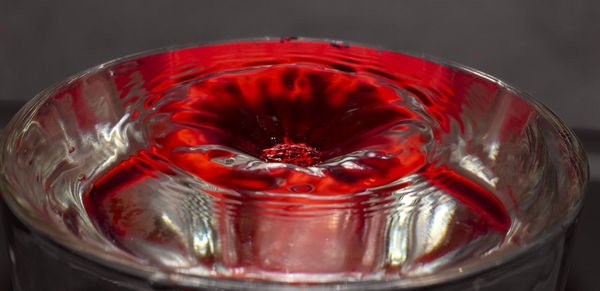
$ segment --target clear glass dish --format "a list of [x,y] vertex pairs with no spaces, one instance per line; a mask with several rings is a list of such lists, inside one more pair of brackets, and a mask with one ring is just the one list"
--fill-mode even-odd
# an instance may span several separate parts
[[13,281],[18,290],[101,288],[132,290],[178,289],[183,288],[242,290],[323,289],[350,290],[560,290],[566,271],[568,243],[588,179],[587,160],[578,139],[552,112],[528,95],[488,75],[457,64],[422,55],[390,52],[337,41],[281,38],[170,48],[133,55],[97,66],[41,92],[14,117],[1,135],[0,187],[7,205]]

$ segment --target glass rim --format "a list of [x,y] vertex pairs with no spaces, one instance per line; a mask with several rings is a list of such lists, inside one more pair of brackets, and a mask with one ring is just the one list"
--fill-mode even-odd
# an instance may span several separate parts
[[[585,167],[585,174],[583,186],[574,207],[558,223],[538,234],[530,242],[508,248],[499,254],[491,255],[488,259],[413,277],[374,280],[362,279],[340,282],[306,283],[226,278],[207,276],[192,275],[174,271],[170,272],[104,252],[98,247],[69,236],[64,236],[63,231],[59,230],[32,211],[23,207],[18,195],[4,177],[3,170],[0,170],[0,185],[2,196],[13,215],[26,227],[40,238],[67,250],[73,251],[75,255],[92,264],[98,264],[109,269],[127,274],[147,282],[171,282],[183,287],[205,287],[243,289],[249,287],[264,290],[283,290],[301,288],[308,290],[318,290],[324,287],[345,290],[362,290],[367,287],[372,288],[414,288],[425,287],[458,280],[473,276],[512,262],[528,251],[537,247],[566,231],[580,213],[589,178],[589,166],[586,155],[581,155],[582,161]],[[135,59],[161,53],[167,53],[185,49],[246,42],[261,42],[290,40],[284,37],[259,37],[203,42],[195,42],[146,50],[113,59],[86,69],[54,83],[34,96],[11,119],[0,134],[0,150],[4,151],[9,136],[15,133],[14,128],[33,115],[47,98],[57,89],[109,67]],[[582,148],[580,140],[574,133],[554,112],[528,93],[493,76],[476,69],[442,58],[426,54],[403,50],[392,50],[352,41],[342,41],[326,38],[291,37],[290,41],[328,43],[334,45],[346,45],[379,50],[413,57],[440,65],[451,69],[468,73],[484,80],[495,84],[531,105],[538,111],[542,111],[555,117],[552,122],[568,132],[569,137],[575,140],[577,145]],[[4,159],[4,153],[0,153],[0,165]]]

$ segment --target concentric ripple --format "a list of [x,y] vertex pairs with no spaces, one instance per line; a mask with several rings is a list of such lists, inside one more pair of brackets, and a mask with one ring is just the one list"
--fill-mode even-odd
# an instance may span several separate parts
[[[510,219],[502,203],[492,193],[447,167],[431,163],[441,128],[415,94],[372,72],[362,73],[347,67],[300,63],[285,64],[286,62],[182,77],[159,93],[163,96],[141,111],[135,120],[142,123],[147,146],[111,168],[97,180],[85,198],[86,206],[91,216],[106,234],[122,248],[143,258],[151,257],[160,264],[181,266],[181,260],[196,263],[198,259],[211,261],[251,277],[277,272],[307,273],[317,275],[337,273],[362,277],[385,269],[385,220],[397,205],[397,191],[413,184],[416,175],[446,195],[450,201],[456,201],[444,222],[430,222],[423,231],[431,231],[431,227],[464,216],[468,230],[443,227],[443,239],[451,239],[413,258],[415,264],[439,260],[485,235],[496,238],[481,244],[487,248],[493,246],[510,225]],[[190,232],[178,229],[186,224],[162,220],[149,225],[140,221],[163,216],[165,211],[140,200],[152,200],[142,185],[176,181],[193,178],[197,193],[187,195],[208,195],[209,206],[203,218],[220,228],[210,230],[214,253],[197,258],[185,243]],[[139,244],[155,244],[185,258],[174,263],[166,261],[163,254],[141,248]],[[291,156],[290,150],[310,151],[319,161],[302,166],[299,160],[311,155]],[[166,191],[164,204],[174,195]],[[459,240],[453,232],[459,232],[466,237]],[[265,158],[265,150],[269,153],[270,160]]]
[[[488,77],[402,54],[334,43],[282,39],[278,41],[233,43],[183,49],[151,54],[107,65],[48,93],[52,96],[33,113],[15,143],[14,161],[4,165],[23,165],[6,172],[32,171],[37,183],[19,183],[29,188],[21,193],[47,193],[48,199],[29,197],[23,200],[36,205],[76,240],[102,249],[102,256],[170,274],[314,283],[389,278],[415,278],[441,272],[459,273],[503,255],[545,231],[578,202],[567,196],[583,184],[567,177],[584,176],[580,159],[570,151],[575,143],[563,129],[554,125],[542,107],[521,99]],[[564,137],[562,144],[545,142]],[[555,157],[568,157],[569,165]]]

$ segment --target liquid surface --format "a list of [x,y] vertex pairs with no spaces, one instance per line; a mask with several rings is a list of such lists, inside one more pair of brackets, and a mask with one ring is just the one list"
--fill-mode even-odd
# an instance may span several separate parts
[[[463,279],[474,288],[489,279],[492,285],[505,283],[497,274],[518,273],[526,269],[534,272],[531,282],[555,282],[547,275],[553,263],[537,269],[535,262],[518,262],[546,249],[537,246],[558,243],[553,249],[562,249],[562,236],[556,237],[577,215],[587,179],[585,155],[576,138],[551,112],[500,81],[458,65],[446,65],[411,56],[341,43],[288,38],[163,50],[103,64],[43,92],[9,123],[0,140],[0,187],[11,210],[29,227],[96,264],[161,285],[229,287],[236,286],[296,287],[326,282],[328,287],[361,289],[362,283],[388,287],[443,287]],[[561,252],[554,252],[547,262],[560,262]],[[294,284],[265,283],[252,280],[290,282]]]
[[[533,230],[523,220],[528,217],[544,218],[543,213],[528,210],[538,203],[530,188],[541,189],[547,184],[536,182],[548,172],[544,146],[537,143],[539,133],[528,128],[535,116],[533,107],[479,76],[409,56],[335,43],[310,42],[285,39],[278,41],[227,44],[165,52],[111,64],[77,84],[62,87],[52,99],[56,109],[48,110],[47,116],[58,115],[67,119],[55,124],[52,118],[40,115],[39,125],[49,128],[65,128],[65,124],[78,126],[65,144],[67,157],[46,180],[46,190],[55,193],[74,193],[75,201],[57,196],[57,209],[68,205],[61,218],[68,230],[127,260],[179,274],[299,282],[321,282],[414,277],[463,268],[487,260],[512,247]],[[62,106],[75,114],[61,114]]]
[[[511,224],[511,218],[498,198],[483,186],[443,164],[444,153],[439,151],[443,129],[427,109],[427,105],[412,92],[373,72],[360,72],[360,66],[342,65],[327,67],[311,64],[282,62],[221,71],[210,74],[182,74],[160,92],[160,98],[147,98],[130,120],[141,123],[146,144],[107,169],[84,197],[87,211],[102,233],[123,250],[152,263],[168,267],[195,267],[203,273],[224,276],[294,280],[339,280],[348,276],[361,278],[382,274],[394,276],[433,269],[436,265],[453,263],[471,255],[483,253],[498,246]],[[191,72],[200,68],[188,67]]]

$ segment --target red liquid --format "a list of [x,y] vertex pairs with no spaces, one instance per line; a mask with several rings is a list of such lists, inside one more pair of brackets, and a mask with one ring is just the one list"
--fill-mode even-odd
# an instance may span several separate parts
[[[217,199],[215,214],[219,216],[219,237],[223,254],[200,259],[205,265],[219,262],[231,268],[261,269],[276,272],[371,272],[381,264],[385,212],[372,213],[365,201],[378,197],[385,201],[397,190],[408,185],[391,183],[407,175],[418,174],[469,207],[475,217],[466,220],[474,230],[450,243],[447,248],[436,249],[419,259],[424,262],[440,257],[459,245],[488,232],[506,232],[511,221],[501,202],[483,187],[447,167],[434,165],[429,156],[432,147],[447,128],[447,119],[456,114],[431,100],[422,91],[434,91],[434,87],[420,88],[417,81],[403,80],[383,70],[376,70],[368,60],[355,61],[349,58],[343,63],[312,64],[304,61],[292,66],[279,65],[298,60],[291,57],[250,65],[234,58],[226,66],[215,68],[197,66],[197,72],[190,67],[177,78],[156,77],[150,90],[158,93],[146,98],[144,110],[134,112],[131,119],[144,121],[149,146],[117,164],[99,178],[84,199],[88,212],[102,231],[124,249],[135,253],[127,243],[133,238],[171,245],[174,249],[184,248],[180,243],[170,240],[168,232],[140,233],[133,219],[143,208],[127,202],[126,193],[129,188],[160,175],[175,176],[178,171],[184,171],[219,189],[236,191],[240,197],[230,198],[225,191],[204,191]],[[397,93],[400,88],[415,95],[438,124],[424,131],[415,124],[432,123],[407,103],[406,97]],[[294,217],[303,217],[307,210],[289,205],[314,205],[310,210],[330,211],[320,220],[293,221]],[[224,163],[229,157],[239,161],[241,156],[252,159],[251,163]],[[168,87],[185,84],[176,90],[178,98],[169,99]],[[345,219],[347,223],[328,227],[322,221]],[[329,198],[321,200],[288,194],[303,194]],[[328,251],[327,241],[337,245],[335,252]],[[333,202],[344,203],[344,211],[338,211]],[[405,70],[409,71],[414,64],[407,62]],[[263,192],[275,194],[268,196],[256,195]],[[156,116],[169,116],[157,122]],[[273,48],[284,45],[274,42]],[[251,68],[267,64],[274,66]]]

